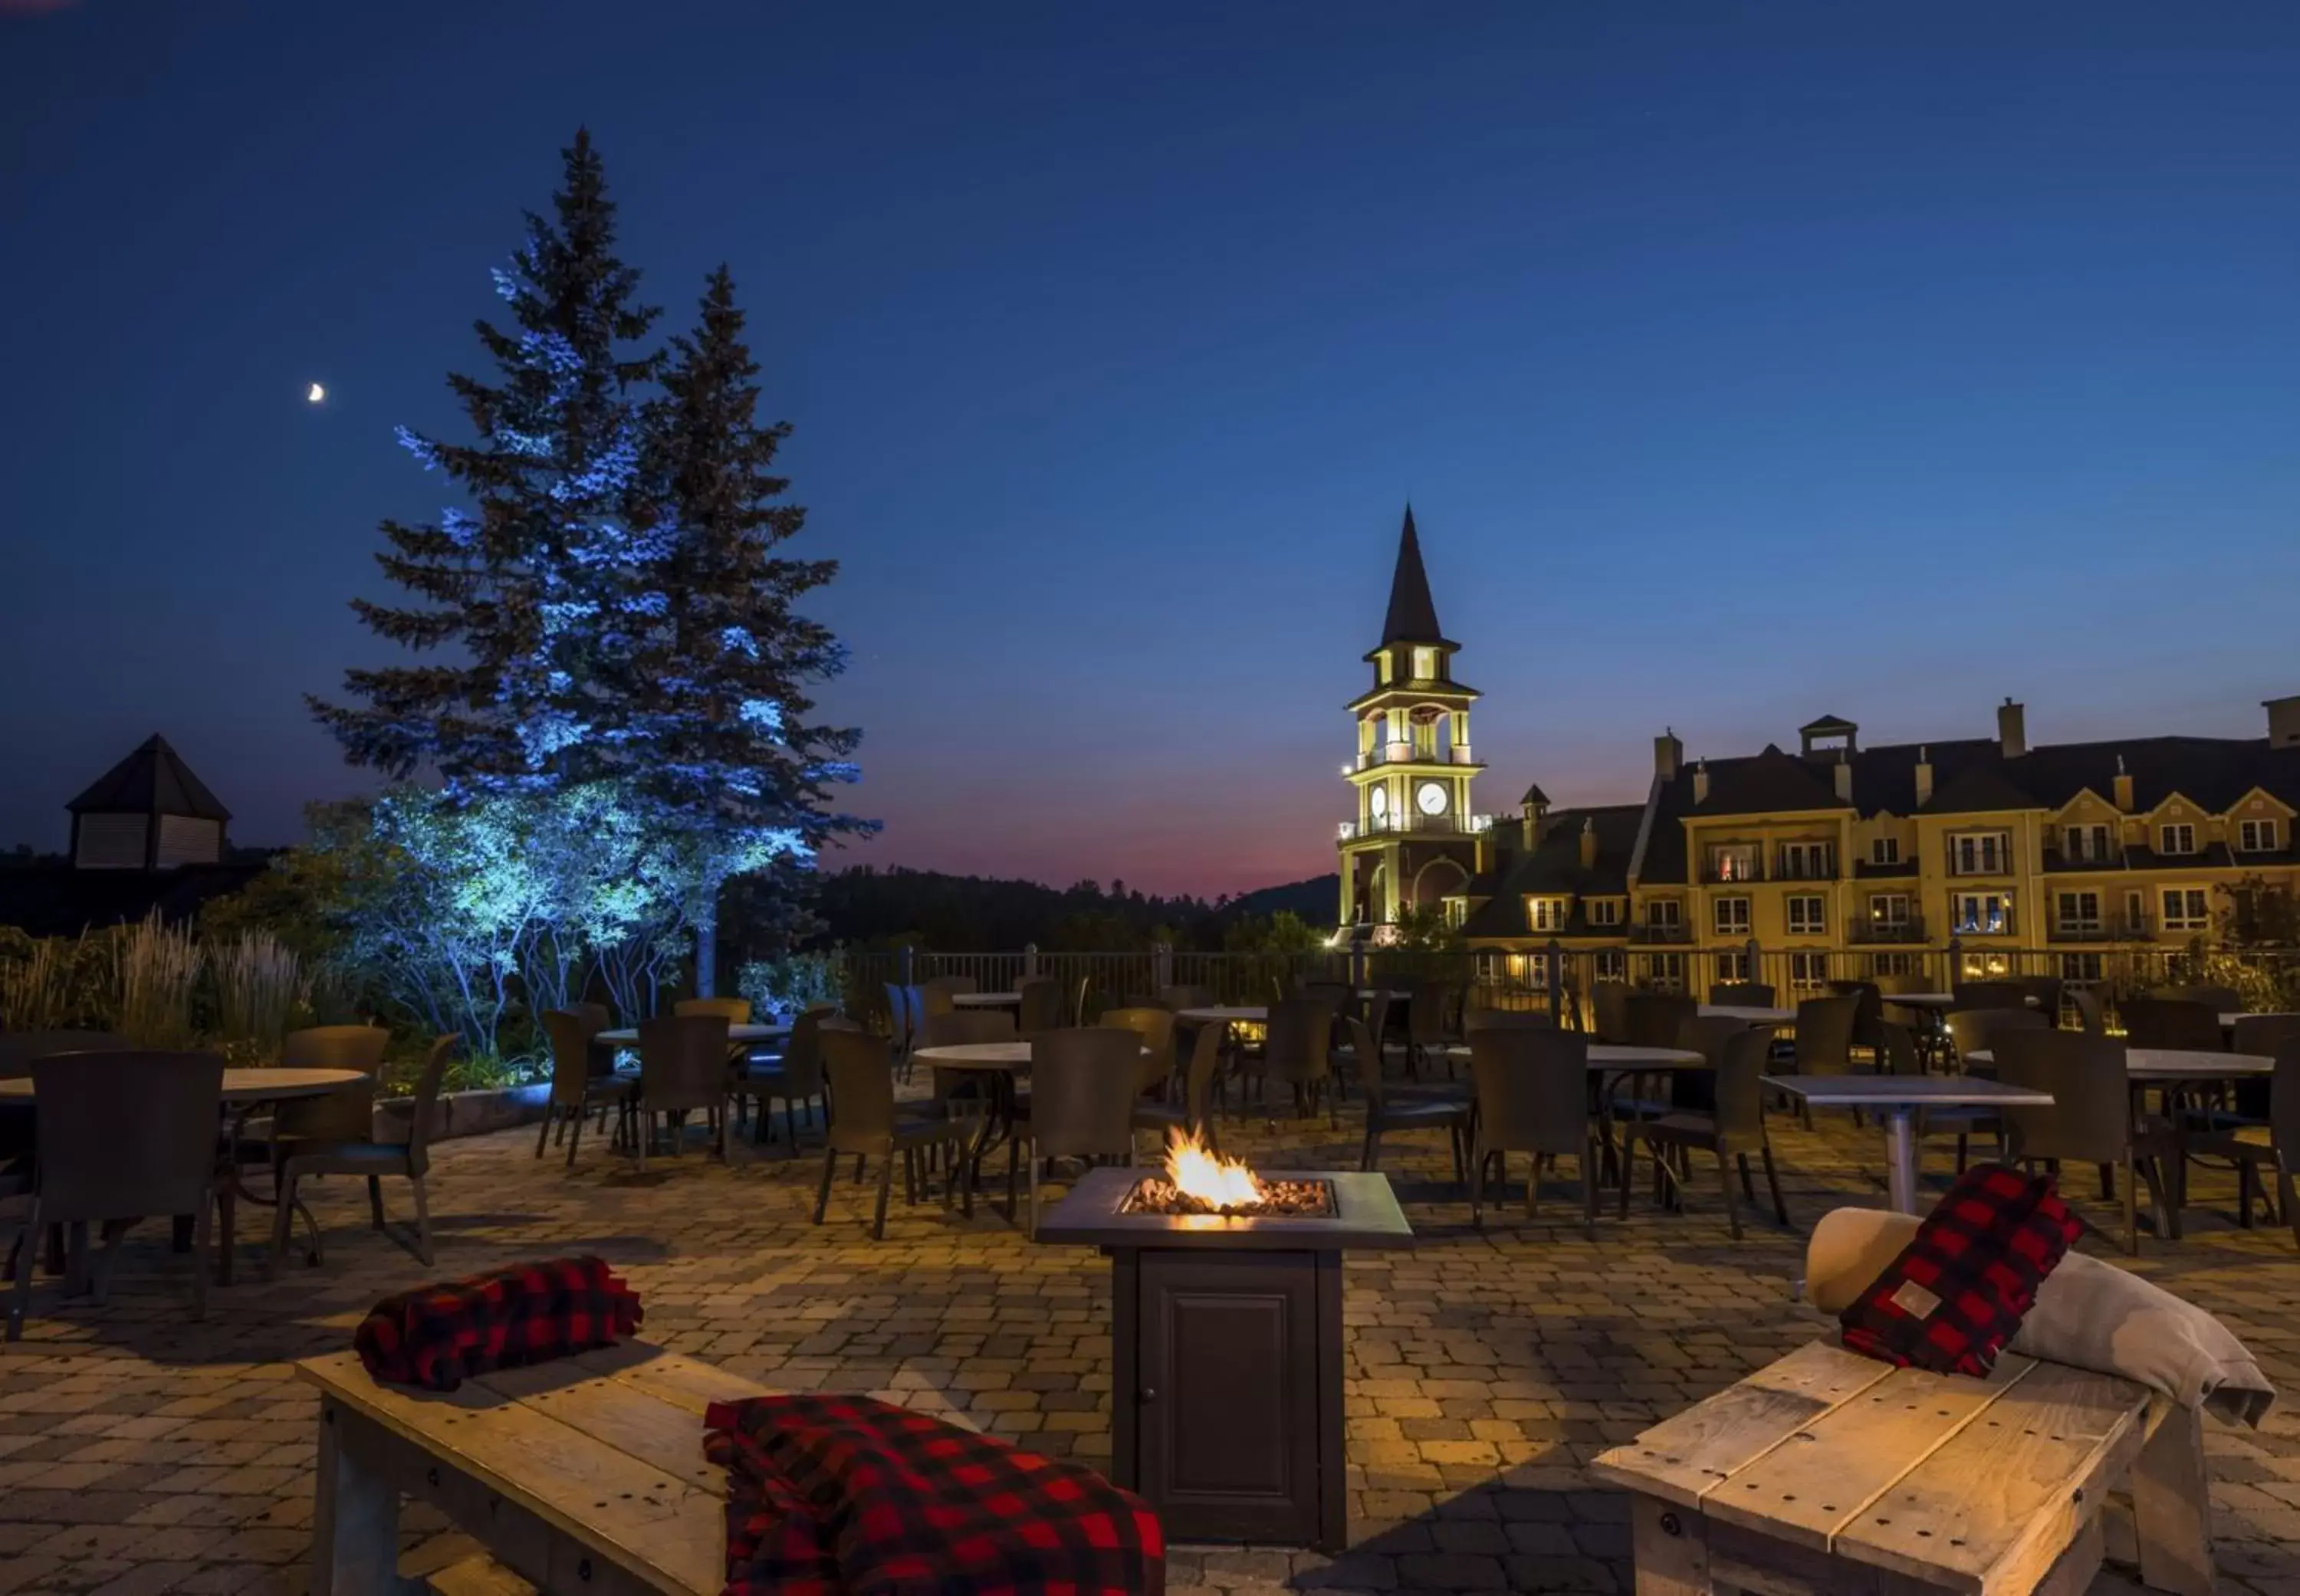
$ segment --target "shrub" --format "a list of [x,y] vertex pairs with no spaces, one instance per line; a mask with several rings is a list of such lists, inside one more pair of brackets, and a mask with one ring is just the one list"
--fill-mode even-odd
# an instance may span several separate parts
[[817,1004],[838,1004],[844,1001],[845,950],[835,948],[828,952],[791,954],[779,959],[747,962],[739,968],[737,988],[760,1015],[787,1018]]

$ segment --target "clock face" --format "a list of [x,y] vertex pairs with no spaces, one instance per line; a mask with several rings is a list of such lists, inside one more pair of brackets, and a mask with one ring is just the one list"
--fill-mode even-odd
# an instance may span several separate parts
[[1385,817],[1388,810],[1388,800],[1386,789],[1377,786],[1372,788],[1369,795],[1369,810],[1372,817],[1378,820]]
[[1425,815],[1435,816],[1444,812],[1447,805],[1447,794],[1444,785],[1434,780],[1421,783],[1416,793],[1416,804]]

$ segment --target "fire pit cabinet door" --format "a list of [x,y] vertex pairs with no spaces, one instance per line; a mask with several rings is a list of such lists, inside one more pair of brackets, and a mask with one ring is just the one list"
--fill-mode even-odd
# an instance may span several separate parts
[[1338,1546],[1344,1534],[1338,1401],[1321,1401],[1324,1384],[1339,1392],[1339,1257],[1307,1251],[1197,1252],[1150,1249],[1136,1253],[1137,1401],[1133,1437],[1138,1490],[1160,1511],[1171,1537]]

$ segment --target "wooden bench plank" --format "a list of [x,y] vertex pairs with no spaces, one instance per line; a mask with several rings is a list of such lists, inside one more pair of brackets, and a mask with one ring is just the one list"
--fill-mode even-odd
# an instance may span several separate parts
[[2148,1398],[2143,1388],[2110,1376],[2042,1363],[1892,1485],[1837,1536],[1837,1550],[1850,1558],[1967,1592],[2027,1592],[2041,1579],[2104,1503],[2110,1475],[2122,1472],[2138,1449]]
[[523,1406],[567,1426],[601,1446],[620,1450],[647,1467],[723,1500],[726,1493],[725,1471],[704,1457],[704,1428],[696,1412],[664,1401],[652,1392],[618,1380],[594,1379],[569,1386],[543,1390],[523,1399]]
[[1827,1414],[1897,1372],[1890,1367],[1822,1340],[1807,1344],[1594,1460],[1590,1469],[1597,1479],[1695,1509],[1722,1483]]
[[483,1552],[471,1555],[436,1570],[428,1576],[428,1583],[435,1596],[537,1596],[536,1587]]
[[[709,1492],[615,1447],[472,1380],[453,1393],[415,1393],[371,1381],[353,1353],[304,1362],[298,1371],[335,1400],[422,1448],[612,1561],[652,1589],[710,1595],[723,1585],[723,1491]],[[701,1442],[698,1426],[692,1436],[698,1458]]]
[[1702,1509],[1712,1517],[1815,1550],[1830,1550],[1839,1530],[2028,1374],[2030,1360],[2007,1354],[1986,1382],[1912,1368],[1888,1369],[1888,1376],[1796,1430],[1792,1435],[1739,1469],[1705,1496]]

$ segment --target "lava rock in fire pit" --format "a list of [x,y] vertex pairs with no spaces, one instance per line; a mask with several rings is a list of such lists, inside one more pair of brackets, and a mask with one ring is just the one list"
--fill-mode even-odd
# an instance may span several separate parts
[[1244,1218],[1332,1218],[1337,1212],[1331,1183],[1321,1180],[1263,1179],[1260,1202],[1220,1205],[1185,1192],[1162,1176],[1145,1177],[1135,1186],[1121,1207],[1121,1212]]

